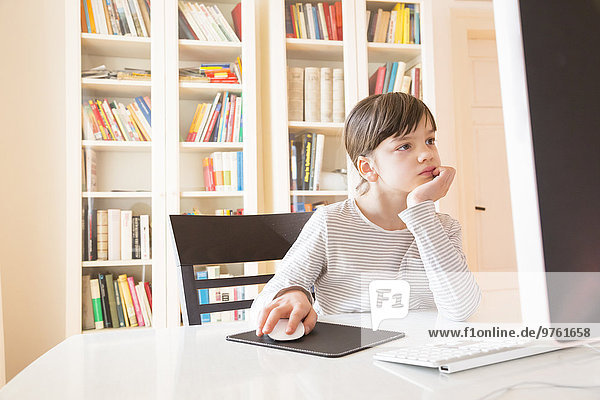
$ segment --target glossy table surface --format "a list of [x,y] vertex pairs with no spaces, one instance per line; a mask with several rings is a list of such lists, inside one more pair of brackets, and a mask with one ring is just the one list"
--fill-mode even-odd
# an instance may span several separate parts
[[[476,325],[476,321],[457,323],[446,321],[434,311],[412,311],[405,319],[383,321],[381,329],[405,331],[405,338],[339,358],[325,358],[227,341],[224,336],[253,329],[250,323],[243,321],[168,329],[126,330],[73,336],[53,348],[22,371],[0,391],[0,399],[97,399],[114,398],[175,399],[344,399],[364,398],[443,399],[479,399],[498,389],[521,382],[539,381],[573,385],[600,385],[600,354],[589,348],[573,348],[446,375],[432,369],[394,364],[373,360],[373,353],[383,350],[428,342],[427,329]],[[600,390],[538,388],[511,390],[496,398],[593,399],[600,398]],[[370,327],[370,317],[367,313],[321,317],[320,321],[333,322]]]

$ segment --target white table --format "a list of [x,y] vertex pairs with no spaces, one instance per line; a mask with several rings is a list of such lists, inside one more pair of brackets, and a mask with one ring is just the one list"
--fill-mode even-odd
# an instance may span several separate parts
[[[588,348],[573,348],[443,376],[437,370],[393,364],[373,360],[371,355],[385,348],[410,346],[427,340],[426,329],[446,324],[432,311],[412,312],[404,320],[384,321],[381,329],[398,329],[407,333],[405,338],[340,358],[330,359],[227,341],[225,335],[253,329],[246,321],[170,329],[147,329],[79,335],[68,338],[24,369],[0,391],[0,399],[118,399],[123,398],[168,399],[352,399],[357,398],[388,399],[477,399],[499,388],[526,381],[541,381],[574,385],[600,385],[600,354]],[[600,391],[547,388],[511,390],[499,398],[506,399],[600,399]],[[369,314],[354,314],[325,317],[320,321],[370,325]]]

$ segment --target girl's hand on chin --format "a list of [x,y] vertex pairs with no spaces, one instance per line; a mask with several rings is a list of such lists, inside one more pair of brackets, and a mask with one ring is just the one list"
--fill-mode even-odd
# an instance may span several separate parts
[[434,178],[430,181],[419,186],[409,193],[407,197],[407,208],[428,200],[437,201],[446,195],[451,185],[456,173],[455,168],[444,166],[439,166],[433,172]]

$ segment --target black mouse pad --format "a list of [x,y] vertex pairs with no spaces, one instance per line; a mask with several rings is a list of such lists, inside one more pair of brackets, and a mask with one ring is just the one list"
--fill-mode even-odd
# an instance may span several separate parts
[[373,347],[390,341],[404,337],[404,333],[381,330],[373,331],[368,328],[321,322],[317,322],[315,328],[307,335],[295,340],[287,341],[276,341],[265,335],[258,337],[255,330],[227,336],[225,340],[297,352],[331,358],[344,356],[364,349]]

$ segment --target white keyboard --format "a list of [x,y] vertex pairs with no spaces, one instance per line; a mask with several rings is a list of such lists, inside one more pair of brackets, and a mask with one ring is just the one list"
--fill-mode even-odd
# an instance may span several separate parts
[[444,373],[451,373],[496,363],[553,351],[563,348],[552,344],[538,342],[534,345],[531,339],[524,339],[482,340],[467,340],[438,343],[432,343],[415,347],[399,349],[374,354],[376,360],[427,367],[437,368]]

